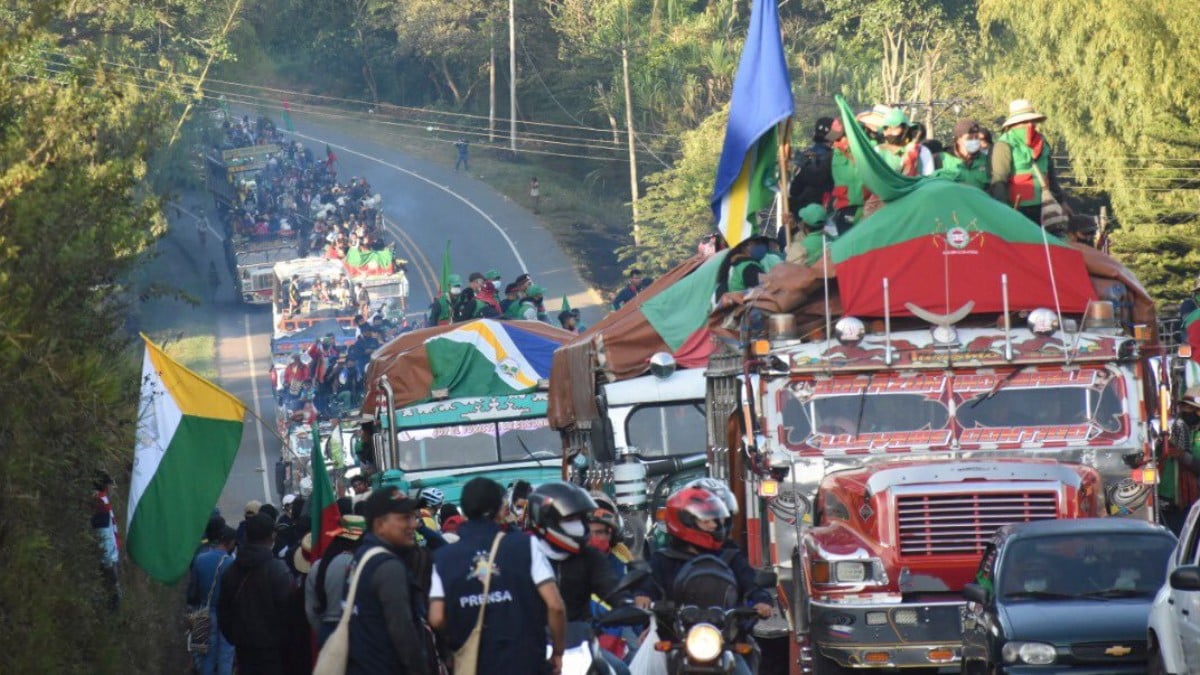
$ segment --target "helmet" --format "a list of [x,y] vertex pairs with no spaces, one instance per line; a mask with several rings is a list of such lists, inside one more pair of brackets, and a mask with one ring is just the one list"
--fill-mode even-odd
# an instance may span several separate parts
[[541,485],[528,495],[528,516],[531,530],[553,547],[570,554],[578,553],[587,539],[588,533],[584,520],[596,510],[597,504],[582,488],[572,483],[558,481]]
[[[708,551],[717,551],[722,547],[725,537],[725,520],[730,518],[730,513],[724,501],[710,490],[700,487],[684,487],[670,496],[667,501],[665,512],[665,520],[668,534],[676,540],[688,543]],[[710,531],[701,528],[699,524],[700,520],[716,520],[717,524],[714,530]]]
[[707,477],[702,477],[689,482],[683,487],[696,487],[705,489],[711,492],[721,499],[725,504],[731,515],[735,515],[739,513],[739,507],[735,497],[727,484],[715,478]]
[[417,497],[422,506],[430,508],[437,508],[444,502],[445,498],[443,491],[434,487],[426,487],[419,490]]
[[606,494],[601,491],[592,491],[590,495],[597,505],[590,518],[591,522],[595,522],[602,523],[612,528],[614,534],[620,533],[623,526],[623,521],[614,501]]

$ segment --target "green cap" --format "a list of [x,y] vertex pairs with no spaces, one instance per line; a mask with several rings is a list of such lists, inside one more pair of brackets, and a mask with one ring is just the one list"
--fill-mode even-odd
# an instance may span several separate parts
[[485,277],[487,280],[494,281],[501,279],[501,275],[496,269],[490,269],[485,272]]
[[827,211],[819,204],[814,203],[806,206],[801,209],[798,214],[800,218],[806,225],[819,228],[823,222],[827,219]]
[[460,275],[450,274],[447,279],[449,286],[462,286],[462,280]]
[[527,297],[533,297],[544,296],[544,290],[540,285],[533,284],[528,287],[525,293]]
[[909,126],[910,123],[908,118],[902,110],[898,108],[893,108],[884,118],[882,126],[885,128],[890,127]]

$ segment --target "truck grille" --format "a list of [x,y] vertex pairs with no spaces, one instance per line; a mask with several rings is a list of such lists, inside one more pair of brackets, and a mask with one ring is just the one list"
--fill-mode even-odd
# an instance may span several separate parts
[[1052,491],[1024,491],[1016,492],[916,495],[897,495],[897,514],[900,552],[904,555],[965,554],[981,552],[997,530],[1005,524],[1054,519],[1057,514],[1057,494]]

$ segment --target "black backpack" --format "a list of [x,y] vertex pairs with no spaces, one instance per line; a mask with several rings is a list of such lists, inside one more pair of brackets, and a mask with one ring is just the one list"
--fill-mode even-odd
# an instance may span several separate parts
[[729,608],[740,605],[740,595],[737,579],[730,565],[730,561],[737,551],[732,549],[725,549],[720,555],[704,554],[693,557],[683,564],[676,576],[672,586],[671,599],[679,605],[692,605],[704,608],[712,607]]

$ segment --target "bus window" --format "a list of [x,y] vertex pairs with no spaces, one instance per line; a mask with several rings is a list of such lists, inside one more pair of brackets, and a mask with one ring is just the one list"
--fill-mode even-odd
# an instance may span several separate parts
[[500,462],[509,462],[543,460],[549,459],[557,462],[562,453],[562,440],[558,433],[549,427],[545,418],[536,418],[532,419],[508,421],[498,423],[499,431]]
[[701,406],[694,403],[661,404],[636,407],[626,419],[626,437],[630,445],[637,448],[640,454],[648,456],[679,455],[692,454],[705,451],[707,444],[707,431],[706,420]]

